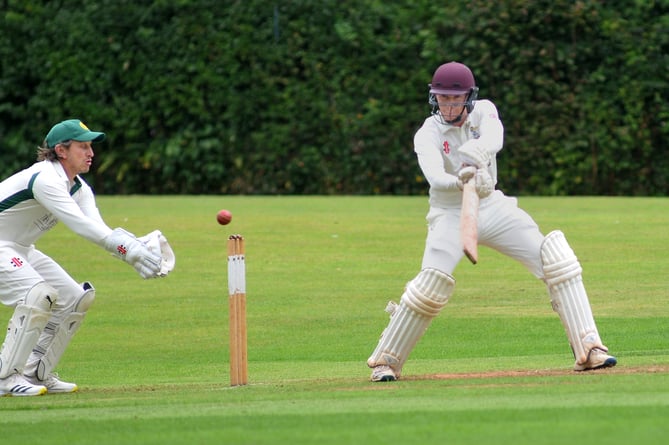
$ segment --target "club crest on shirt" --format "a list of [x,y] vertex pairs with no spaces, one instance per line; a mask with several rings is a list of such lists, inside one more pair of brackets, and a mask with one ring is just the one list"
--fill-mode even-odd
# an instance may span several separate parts
[[473,139],[477,139],[480,138],[480,133],[478,127],[470,127],[470,132],[472,136]]
[[49,230],[55,226],[58,222],[58,219],[53,216],[53,215],[49,213],[34,221],[34,223],[40,231],[44,232]]
[[443,150],[446,155],[450,154],[450,147],[448,141],[444,141],[443,144]]

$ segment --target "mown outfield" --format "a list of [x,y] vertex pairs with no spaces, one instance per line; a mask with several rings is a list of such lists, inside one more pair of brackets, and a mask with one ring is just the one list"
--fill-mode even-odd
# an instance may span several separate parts
[[[371,384],[365,362],[387,322],[386,301],[399,298],[404,284],[418,272],[424,242],[426,197],[98,197],[99,205],[110,227],[121,226],[140,235],[159,227],[166,234],[178,256],[176,269],[167,279],[144,281],[129,267],[60,226],[42,240],[40,247],[64,265],[77,279],[93,281],[98,298],[58,369],[62,378],[79,383],[80,393],[32,398],[0,398],[0,431],[2,443],[97,444],[428,444],[467,444],[662,443],[669,433],[669,254],[669,200],[656,198],[521,198],[519,203],[533,215],[545,233],[557,227],[564,231],[584,267],[584,278],[601,335],[620,362],[615,369],[585,373],[571,372],[573,360],[558,316],[552,312],[545,287],[519,265],[483,247],[478,266],[463,261],[455,272],[456,292],[413,353],[400,382]],[[229,388],[225,240],[232,233],[243,233],[247,241],[248,338],[250,386]],[[234,216],[230,226],[217,226],[214,215],[221,208],[231,209]],[[5,323],[11,311],[2,306],[0,322]]]

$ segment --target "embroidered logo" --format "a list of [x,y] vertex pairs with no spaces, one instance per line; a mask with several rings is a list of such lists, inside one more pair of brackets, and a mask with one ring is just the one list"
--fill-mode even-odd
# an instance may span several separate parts
[[480,138],[480,133],[478,129],[478,127],[471,127],[470,130],[473,139],[477,139]]
[[117,250],[120,255],[126,255],[127,251],[126,247],[124,245],[120,244],[117,246]]
[[443,150],[446,155],[450,154],[450,147],[448,141],[444,141],[443,144]]
[[19,268],[23,266],[23,262],[20,258],[16,257],[12,257],[10,261],[14,268]]

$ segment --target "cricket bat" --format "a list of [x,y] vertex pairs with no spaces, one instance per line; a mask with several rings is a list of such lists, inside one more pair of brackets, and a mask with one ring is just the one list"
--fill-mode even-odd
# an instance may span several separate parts
[[479,197],[476,191],[474,178],[473,178],[463,185],[463,193],[460,225],[461,237],[463,248],[463,252],[472,263],[476,264],[478,260],[478,252],[477,248],[478,242],[478,238],[477,225],[478,219]]

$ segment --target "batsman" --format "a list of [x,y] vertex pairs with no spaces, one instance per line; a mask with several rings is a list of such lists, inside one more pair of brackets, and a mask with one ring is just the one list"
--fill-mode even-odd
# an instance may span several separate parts
[[532,217],[518,206],[517,200],[496,189],[497,177],[496,155],[503,148],[504,130],[495,105],[489,100],[477,100],[478,91],[472,71],[463,63],[449,62],[437,67],[429,86],[429,102],[433,111],[414,136],[414,148],[420,168],[429,184],[429,210],[426,217],[428,226],[421,270],[406,286],[398,304],[390,303],[387,308],[391,318],[367,364],[372,369],[371,380],[375,382],[399,380],[404,365],[411,352],[432,321],[446,305],[454,289],[455,283],[452,273],[464,256],[461,218],[464,184],[473,184],[478,198],[478,218],[473,231],[478,234],[478,244],[486,246],[520,262],[533,274],[546,284],[553,310],[558,314],[575,358],[574,371],[584,371],[615,366],[617,362],[600,338],[583,282],[581,265],[562,232],[557,230],[544,235]]

